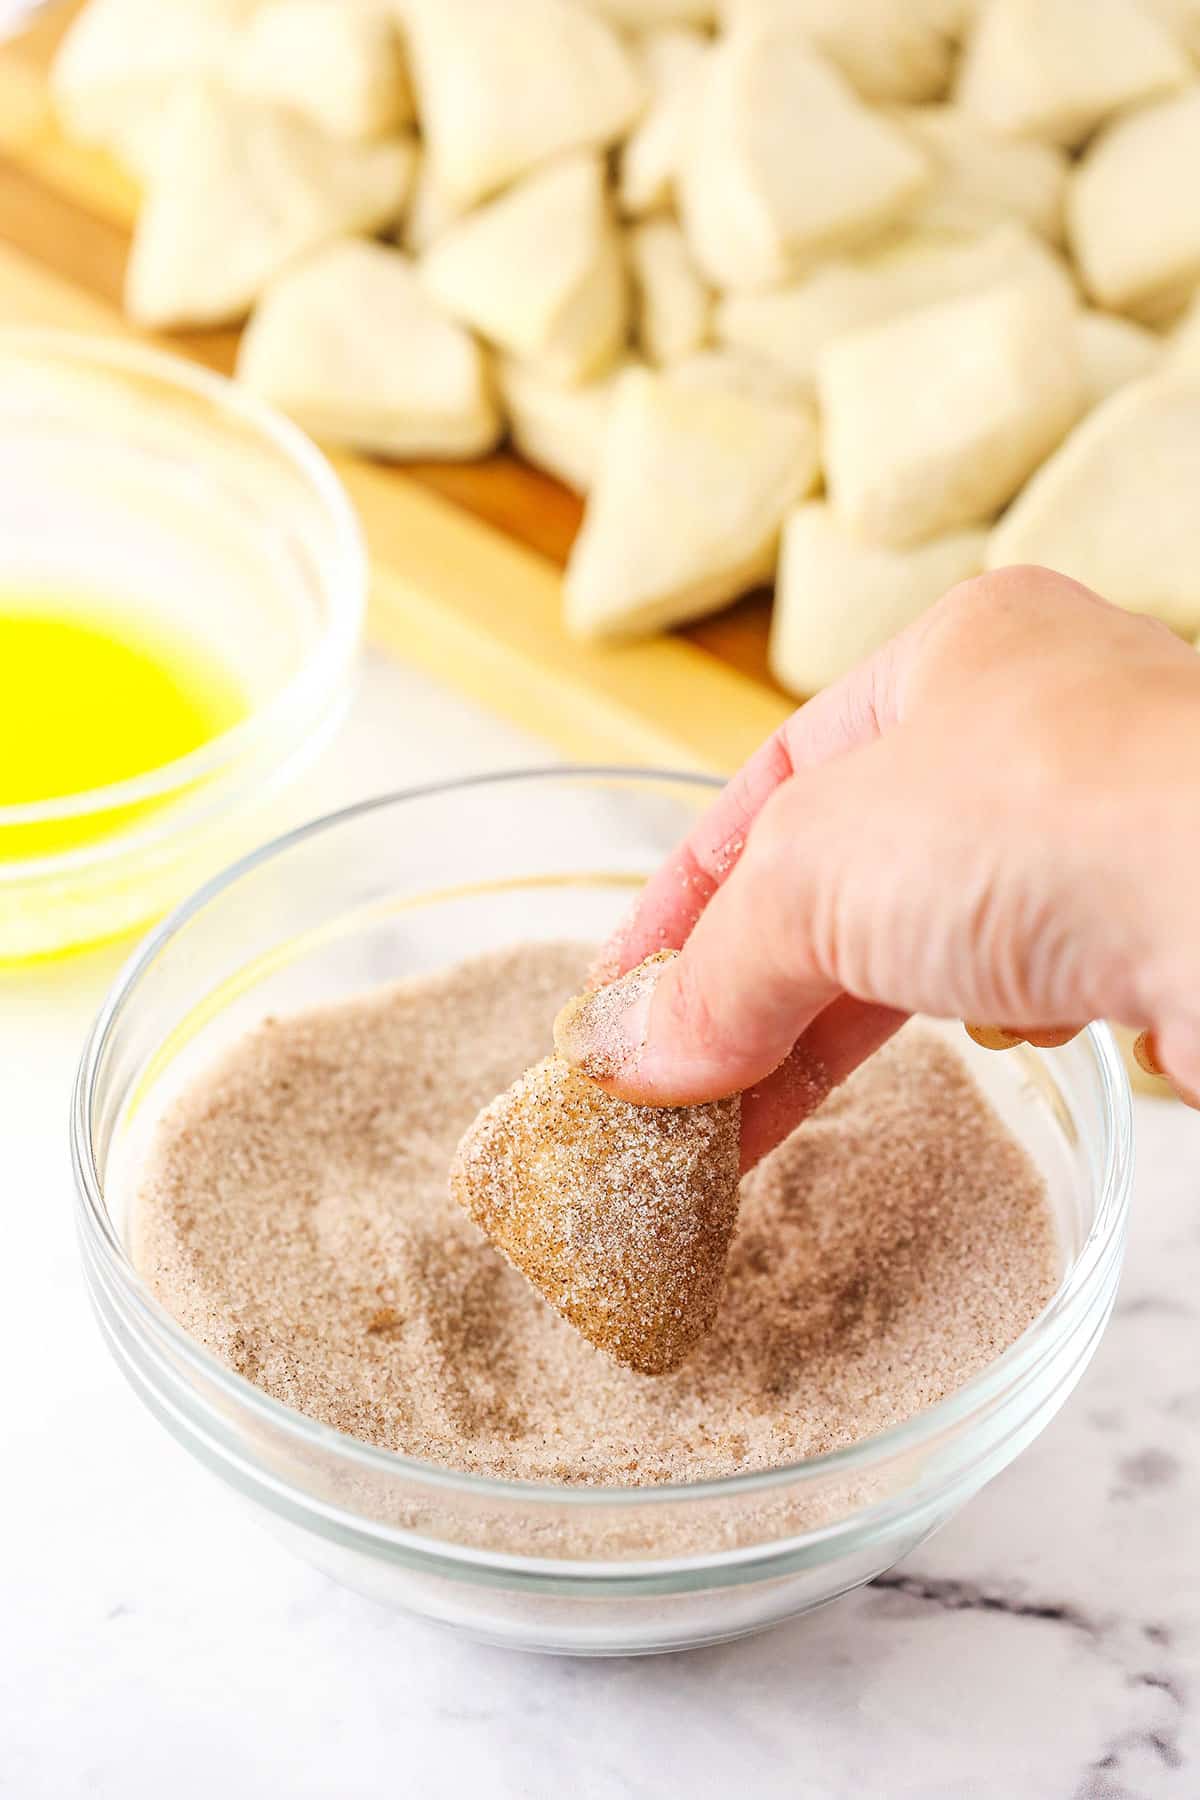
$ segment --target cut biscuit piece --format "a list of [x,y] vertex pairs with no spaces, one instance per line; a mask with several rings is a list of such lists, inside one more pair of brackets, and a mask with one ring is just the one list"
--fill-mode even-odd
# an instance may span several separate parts
[[252,16],[236,45],[227,72],[236,89],[250,97],[296,108],[331,135],[363,140],[395,133],[413,122],[413,104],[398,29],[382,0],[268,0]]
[[796,381],[811,390],[819,356],[828,344],[846,333],[895,318],[923,306],[1029,278],[1070,302],[1075,292],[1064,263],[1039,239],[1019,224],[1007,224],[975,238],[952,240],[920,234],[906,235],[875,252],[858,257],[831,260],[793,284],[762,294],[730,294],[719,300],[714,317],[715,335],[724,343],[755,354],[784,368]]
[[808,696],[831,684],[914,620],[951,587],[983,570],[987,534],[980,529],[951,533],[912,548],[896,549],[871,545],[843,530],[825,502],[810,502],[795,510],[785,523],[771,624],[769,664],[776,681],[796,696]]
[[648,31],[656,27],[676,25],[709,26],[716,22],[720,11],[720,0],[576,0],[577,4],[587,5],[625,30]]
[[698,32],[678,27],[648,33],[642,45],[642,63],[651,95],[643,115],[620,150],[618,162],[618,200],[623,213],[636,217],[670,206],[683,147],[688,110],[692,102],[691,86],[704,64],[710,49],[709,41]]
[[396,220],[412,177],[413,150],[404,139],[358,144],[328,136],[292,110],[250,102],[209,81],[177,90],[164,115],[156,164],[138,220],[126,275],[125,304],[131,317],[144,326],[211,325],[242,317],[270,278],[335,236],[375,231]]
[[1200,0],[1141,0],[1141,4],[1158,19],[1196,63],[1200,63]]
[[648,1375],[662,1375],[680,1366],[715,1321],[738,1204],[740,1102],[736,1098],[689,1108],[639,1107],[610,1096],[556,1054],[536,1065],[479,1115],[458,1146],[450,1173],[450,1191],[472,1219],[553,1308],[592,1343],[620,1363]]
[[625,341],[628,321],[627,284],[619,235],[611,215],[603,162],[596,153],[578,152],[547,166],[443,232],[423,259],[423,274],[431,293],[454,316],[509,353],[538,364],[551,376],[565,382],[584,381],[610,367]]
[[451,205],[465,209],[567,150],[604,147],[625,136],[645,102],[644,86],[632,54],[606,19],[569,0],[396,0],[408,43],[410,67],[423,134]]
[[1071,246],[1088,293],[1104,308],[1132,313],[1150,323],[1170,320],[1200,283],[1200,210],[1189,174],[1200,168],[1200,86],[1181,97],[1148,107],[1114,124],[1089,147],[1071,180],[1068,196],[1068,229]]
[[645,220],[630,231],[627,241],[636,302],[636,337],[645,358],[656,365],[671,364],[701,348],[709,336],[713,296],[693,262],[684,234],[676,222],[666,218]]
[[676,380],[671,373],[633,369],[621,375],[582,527],[569,558],[564,585],[568,629],[583,638],[635,637],[707,614],[767,579],[773,571],[781,522],[789,507],[811,489],[817,477],[816,436],[808,419],[794,409],[757,401],[726,386]]
[[524,460],[549,473],[581,495],[590,489],[606,432],[617,381],[624,364],[589,382],[569,385],[553,380],[536,366],[508,357],[500,359],[497,376],[514,443]]
[[1091,309],[1082,309],[1077,317],[1076,328],[1082,364],[1086,403],[1090,409],[1128,382],[1150,375],[1163,356],[1163,342],[1155,334],[1127,319]]
[[1129,611],[1151,614],[1189,638],[1200,632],[1200,510],[1195,501],[1200,469],[1200,375],[1174,371],[1132,384],[1114,394],[1083,421],[1035,477],[993,531],[986,554],[989,568],[1017,562],[1042,562],[1078,580]]
[[265,291],[240,343],[237,374],[247,385],[291,415],[316,438],[390,456],[470,458],[484,454],[498,441],[502,422],[489,383],[484,353],[468,332],[444,317],[432,302],[409,259],[396,249],[361,240],[332,243],[278,277]]
[[1162,340],[1165,364],[1170,368],[1193,372],[1200,375],[1200,294],[1198,294],[1185,314],[1166,339]]
[[742,350],[725,348],[706,348],[695,352],[671,366],[672,379],[685,384],[723,387],[757,402],[789,408],[808,420],[816,444],[816,417],[810,391],[777,364]]
[[1068,431],[1083,407],[1083,384],[1073,311],[1041,286],[1025,282],[921,309],[891,321],[835,340],[819,358],[817,386],[824,428],[823,453],[831,504],[843,528],[876,543],[903,547],[988,518],[1004,505]]
[[70,137],[107,147],[139,175],[147,168],[160,110],[178,83],[221,74],[234,51],[238,35],[258,0],[190,0],[190,5],[164,4],[162,0],[89,0],[66,31],[50,72],[51,93],[62,128]]
[[736,30],[786,27],[804,35],[846,78],[863,98],[874,103],[931,101],[944,95],[950,82],[955,53],[956,17],[946,0],[727,0],[726,20]]
[[1078,146],[1110,116],[1182,87],[1192,77],[1188,60],[1171,35],[1139,0],[986,0],[968,41],[955,94],[959,104],[982,123],[1007,134],[1041,137],[1069,148]]
[[405,248],[415,255],[421,255],[453,224],[464,216],[464,210],[456,205],[447,192],[428,151],[422,147],[417,153],[415,170],[401,228],[400,238]]
[[711,52],[692,89],[677,187],[681,216],[694,256],[712,285],[737,289],[769,286],[789,278],[803,260],[834,247],[860,241],[902,217],[917,199],[928,181],[928,161],[901,129],[865,107],[841,76],[797,32],[733,32]]
[[933,177],[929,190],[912,215],[912,227],[917,230],[975,234],[1017,220],[1055,246],[1062,244],[1068,163],[1065,153],[1050,144],[1001,136],[955,105],[904,108],[894,115],[932,161]]

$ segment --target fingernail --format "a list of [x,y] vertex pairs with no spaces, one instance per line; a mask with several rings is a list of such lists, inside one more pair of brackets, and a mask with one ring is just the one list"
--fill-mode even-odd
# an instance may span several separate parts
[[1134,1041],[1133,1052],[1135,1059],[1144,1072],[1153,1076],[1163,1077],[1165,1072],[1158,1058],[1152,1032],[1147,1030],[1138,1034]]
[[1084,1027],[1062,1027],[1039,1030],[1030,1030],[1024,1034],[1025,1041],[1033,1047],[1048,1049],[1061,1048],[1073,1041]]
[[646,1042],[652,993],[666,966],[678,952],[662,951],[650,957],[616,981],[573,998],[560,1011],[554,1023],[554,1042],[559,1055],[590,1079],[605,1081],[638,1058]]
[[1025,1041],[1021,1035],[997,1026],[978,1025],[967,1023],[964,1028],[968,1035],[975,1043],[988,1050],[1006,1050],[1015,1047]]

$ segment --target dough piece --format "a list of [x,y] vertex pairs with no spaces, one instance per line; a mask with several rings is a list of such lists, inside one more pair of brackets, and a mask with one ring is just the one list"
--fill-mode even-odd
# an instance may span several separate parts
[[365,140],[393,133],[413,122],[413,106],[397,27],[383,4],[365,0],[268,0],[254,14],[238,42],[228,72],[233,85],[249,97],[294,107],[331,135]]
[[702,347],[709,334],[713,297],[696,268],[680,226],[670,219],[651,219],[634,227],[628,237],[630,264],[637,301],[637,338],[648,361],[661,365],[673,363]]
[[618,377],[625,364],[588,383],[568,385],[550,379],[540,368],[513,358],[502,358],[499,367],[499,382],[514,444],[524,460],[544,470],[579,493],[586,493],[591,485],[607,426]]
[[1034,478],[990,536],[987,557],[989,568],[1017,562],[1042,562],[1090,586],[1107,599],[1136,613],[1150,613],[1188,638],[1200,631],[1200,507],[1196,502],[1200,462],[1200,373],[1171,372],[1132,384],[1114,394],[1086,418]]
[[572,549],[564,583],[567,628],[576,636],[592,639],[641,636],[711,612],[768,578],[773,570],[780,526],[788,507],[812,488],[817,472],[815,437],[806,419],[785,407],[755,401],[724,386],[678,381],[670,374],[633,369],[620,377],[583,524]]
[[1133,313],[1150,323],[1166,320],[1176,313],[1200,281],[1200,207],[1191,178],[1200,166],[1200,87],[1185,95],[1145,109],[1117,122],[1090,147],[1072,178],[1068,196],[1068,227],[1071,245],[1088,292],[1100,306]]
[[404,23],[421,127],[450,204],[465,209],[566,150],[606,146],[623,136],[637,118],[646,97],[632,54],[606,20],[568,0],[396,0]]
[[874,103],[927,101],[941,97],[949,85],[955,50],[955,10],[943,0],[728,0],[727,16],[734,29],[787,28],[805,35],[816,49],[836,66],[862,97]]
[[439,176],[435,165],[427,149],[421,148],[417,153],[415,171],[400,235],[405,248],[415,255],[421,255],[453,224],[463,217],[463,210],[453,202]]
[[237,369],[239,379],[294,417],[312,436],[395,457],[475,457],[494,447],[502,424],[489,384],[484,354],[471,335],[438,312],[409,260],[397,250],[361,240],[331,244],[279,276],[265,291],[241,341]]
[[1086,404],[1090,409],[1118,388],[1151,373],[1162,356],[1163,341],[1153,333],[1127,319],[1089,309],[1082,309],[1077,318],[1076,329],[1082,365]]
[[715,1321],[738,1204],[740,1102],[736,1098],[691,1108],[647,1108],[614,1099],[556,1055],[536,1065],[480,1114],[461,1141],[450,1171],[450,1190],[476,1224],[569,1323],[614,1360],[648,1375],[664,1374],[680,1366]]
[[861,240],[902,216],[917,200],[928,179],[928,161],[899,128],[865,108],[845,82],[798,33],[763,31],[731,34],[708,56],[691,96],[678,188],[682,221],[699,265],[714,286],[740,289],[768,286],[788,278],[803,260],[832,247]]
[[986,0],[967,45],[957,87],[958,103],[981,122],[1005,133],[1042,137],[1070,148],[1078,145],[1114,113],[1182,87],[1191,75],[1187,59],[1175,41],[1139,0]]
[[378,230],[393,221],[401,209],[411,176],[413,151],[404,139],[360,145],[329,137],[291,110],[248,102],[211,83],[196,83],[178,91],[164,116],[157,162],[137,224],[126,276],[125,305],[130,316],[144,326],[210,325],[235,320],[245,313],[269,279],[295,260],[337,235]]
[[719,11],[719,0],[577,0],[612,20],[616,24],[626,29],[644,30],[676,24],[707,26],[716,22]]
[[815,447],[816,441],[816,415],[810,392],[778,365],[743,350],[708,348],[697,351],[673,365],[670,372],[673,380],[690,385],[723,387],[757,402],[788,408],[808,421]]
[[1016,220],[1054,245],[1062,244],[1068,163],[1064,152],[1049,144],[1004,137],[988,129],[959,107],[945,105],[903,109],[895,116],[932,161],[934,172],[931,188],[911,217],[915,230],[976,233]]
[[159,112],[174,87],[182,80],[219,74],[228,64],[238,34],[258,0],[190,0],[190,4],[168,3],[164,0],[90,0],[69,27],[53,63],[50,80],[55,109],[66,134],[81,141],[106,146],[139,175],[146,169],[149,149],[156,139]]
[[602,160],[596,153],[579,152],[549,165],[440,235],[422,265],[429,290],[452,314],[510,353],[538,363],[551,377],[567,382],[586,380],[611,365],[626,338],[628,297],[619,237],[611,215]]
[[1200,63],[1200,0],[1141,0],[1141,4],[1159,20],[1196,63]]
[[692,85],[703,67],[711,45],[699,32],[675,28],[649,33],[642,44],[642,61],[651,96],[644,114],[621,149],[618,164],[618,197],[622,211],[635,217],[670,206],[682,152],[688,111],[692,101]]
[[1198,294],[1182,319],[1163,343],[1166,362],[1169,368],[1192,372],[1200,376],[1200,294]]
[[1071,427],[1083,407],[1083,382],[1072,311],[1038,285],[1024,283],[938,304],[836,340],[823,354],[818,365],[818,390],[824,425],[823,452],[831,503],[842,527],[876,543],[903,547],[987,518],[1006,503]]
[[718,302],[713,323],[718,340],[772,361],[811,391],[818,359],[825,346],[850,331],[876,324],[941,300],[964,296],[1028,277],[1069,302],[1074,292],[1069,274],[1060,259],[1024,227],[1011,223],[972,239],[958,241],[913,234],[902,237],[883,249],[860,257],[830,260],[796,283],[765,294],[732,294]]
[[827,503],[811,502],[792,512],[784,527],[768,654],[771,671],[780,684],[797,696],[808,696],[836,680],[915,619],[952,586],[983,570],[987,533],[969,529],[933,539],[912,549],[893,549],[870,545],[842,530]]

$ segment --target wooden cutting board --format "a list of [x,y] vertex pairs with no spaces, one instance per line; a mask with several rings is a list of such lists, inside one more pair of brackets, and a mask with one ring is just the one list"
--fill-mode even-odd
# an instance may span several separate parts
[[[736,766],[794,705],[771,681],[764,661],[770,600],[761,594],[694,628],[637,645],[603,650],[575,644],[561,628],[560,573],[581,513],[577,497],[509,454],[472,464],[385,464],[346,454],[334,458],[360,513],[372,563],[371,629],[377,641],[577,757],[725,771]],[[45,79],[54,48],[75,9],[56,6],[22,36],[0,47],[0,324],[44,324],[91,332],[129,334],[118,305],[137,191],[108,157],[65,141],[54,122]],[[172,333],[163,344],[218,371],[231,371],[238,335],[223,331]]]

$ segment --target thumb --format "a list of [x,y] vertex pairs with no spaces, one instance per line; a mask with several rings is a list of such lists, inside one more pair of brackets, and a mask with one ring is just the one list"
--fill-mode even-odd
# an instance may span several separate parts
[[561,1054],[616,1096],[642,1104],[683,1105],[731,1095],[760,1083],[785,1060],[800,1034],[841,991],[837,983],[819,970],[807,946],[802,923],[808,915],[800,869],[821,859],[796,855],[796,814],[801,785],[795,778],[780,788],[756,821],[738,866],[706,906],[680,953],[662,952],[613,983],[568,1003],[555,1023],[555,1042]]

